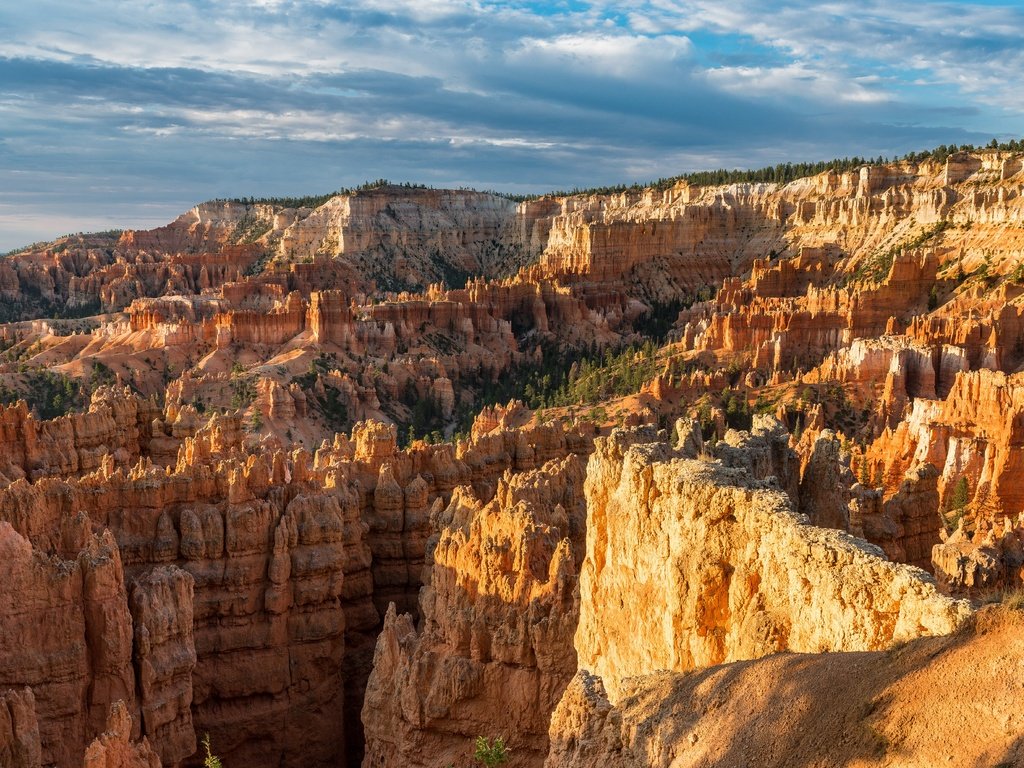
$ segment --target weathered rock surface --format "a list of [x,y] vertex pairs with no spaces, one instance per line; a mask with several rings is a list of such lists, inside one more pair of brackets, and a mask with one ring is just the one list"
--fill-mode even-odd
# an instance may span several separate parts
[[108,453],[121,465],[133,465],[148,445],[150,423],[158,411],[154,403],[108,388],[101,388],[95,392],[87,412],[46,421],[33,418],[23,401],[8,407],[0,406],[0,485],[23,478],[34,480],[48,476],[65,476],[94,471]]
[[578,616],[576,577],[584,540],[583,465],[577,457],[570,457],[501,479],[494,499],[484,505],[468,488],[458,488],[448,507],[432,514],[430,579],[421,594],[423,623],[418,633],[408,615],[398,616],[391,606],[378,642],[362,713],[368,744],[363,766],[428,766],[463,761],[477,735],[504,736],[512,751],[511,766],[539,766],[547,751],[547,722],[577,664],[572,639]]
[[[71,767],[76,749],[101,730],[106,715],[89,716],[121,697],[135,706],[132,643],[133,633],[144,730],[171,764],[195,751],[195,731],[210,732],[225,760],[328,760],[344,754],[340,723],[345,684],[344,655],[347,609],[354,632],[371,633],[378,620],[370,602],[369,561],[357,508],[346,493],[312,483],[302,454],[293,462],[280,453],[159,470],[140,465],[129,474],[111,468],[73,480],[43,480],[33,486],[18,482],[5,491],[4,509],[15,511],[12,522],[19,525],[18,509],[36,508],[38,520],[54,520],[53,527],[27,526],[24,532],[40,547],[60,550],[72,543],[58,533],[88,522],[113,530],[78,556],[72,570],[46,576],[28,542],[4,524],[13,556],[4,559],[18,588],[2,612],[12,642],[2,646],[27,657],[3,661],[4,685],[31,685],[35,692],[45,758]],[[68,627],[51,638],[81,637],[72,656],[31,637],[44,610]],[[130,616],[121,561],[133,580]],[[13,599],[17,595],[41,594],[38,605]],[[85,713],[77,702],[94,701]]]
[[900,476],[916,462],[928,462],[941,472],[939,488],[944,501],[948,499],[961,476],[968,481],[971,499],[997,509],[1000,514],[1015,516],[1024,510],[1024,493],[1015,475],[1024,464],[1024,390],[1020,374],[1008,375],[998,371],[981,370],[957,374],[946,398],[942,400],[916,399],[907,417],[893,430],[884,432],[868,451],[869,460],[882,468],[887,479]]
[[1018,590],[1024,582],[1024,520],[1020,516],[1016,519],[1006,518],[990,524],[982,519],[972,534],[968,533],[962,525],[940,543],[933,546],[931,556],[936,578],[941,586],[952,594],[988,597],[995,593]]
[[14,768],[38,768],[41,764],[41,749],[38,725],[35,709],[35,699],[30,687],[19,690],[8,690],[0,693],[0,764]]
[[145,732],[165,765],[175,765],[196,751],[196,736],[193,728],[191,707],[193,696],[192,677],[197,661],[193,635],[194,578],[186,571],[174,566],[161,566],[143,574],[132,583],[130,602],[135,638],[134,654],[140,694],[139,698]]
[[[1020,155],[990,151],[820,175],[785,184],[740,184],[542,198],[520,204],[482,193],[385,187],[330,197],[304,209],[285,203],[207,203],[155,231],[68,237],[0,262],[1,325],[0,385],[30,396],[34,373],[58,373],[83,382],[105,381],[86,412],[44,422],[19,405],[0,409],[0,520],[6,567],[18,594],[0,612],[0,684],[8,709],[0,708],[0,747],[19,759],[77,768],[116,700],[125,699],[132,736],[144,735],[166,765],[189,759],[198,734],[209,731],[227,766],[358,763],[363,711],[374,761],[428,764],[433,753],[464,761],[472,736],[505,731],[501,693],[517,696],[513,760],[536,766],[546,751],[546,716],[575,666],[571,636],[577,610],[571,587],[583,549],[570,506],[550,504],[542,475],[590,453],[592,432],[616,423],[668,425],[687,414],[677,451],[645,437],[616,466],[605,443],[591,478],[594,548],[584,568],[579,646],[617,699],[623,676],[660,668],[681,670],[780,650],[863,649],[955,627],[965,609],[938,597],[923,576],[878,557],[934,568],[941,588],[975,597],[1023,583],[1019,368],[1024,364],[1024,295],[1018,268],[1024,242]],[[434,439],[464,427],[467,410],[538,366],[555,379],[568,347],[595,363],[610,349],[639,339],[674,339],[655,354],[653,378],[604,414],[605,402],[551,409],[541,419],[520,406],[485,410],[463,441],[398,449],[409,423]],[[805,524],[810,522],[863,536],[882,550]],[[748,434],[751,412],[777,414],[795,434],[757,416]],[[961,479],[968,483],[967,503],[952,509]],[[363,698],[375,651],[378,662],[369,698]]]
[[[370,422],[311,454],[247,448],[237,418],[216,415],[205,421],[192,409],[180,410],[174,422],[177,459],[163,470],[142,459],[128,472],[106,453],[95,471],[76,477],[16,481],[0,491],[0,506],[12,591],[0,614],[11,641],[0,645],[16,656],[0,661],[2,686],[31,686],[44,760],[76,768],[87,742],[103,730],[110,704],[123,698],[136,713],[136,734],[143,733],[166,765],[176,765],[196,752],[196,734],[209,732],[224,760],[326,764],[359,754],[360,729],[356,727],[383,609],[390,599],[413,608],[422,579],[432,510],[444,509],[456,484],[470,483],[483,500],[494,498],[502,473],[564,459],[576,467],[575,490],[560,492],[579,501],[582,471],[573,455],[590,451],[586,433],[564,431],[559,423],[522,428],[530,413],[515,405],[492,410],[459,447],[421,445],[399,452],[393,428]],[[537,525],[549,525],[581,543],[581,528],[543,518]],[[35,638],[42,615],[66,630]],[[72,656],[63,651],[58,637],[79,637]],[[533,725],[536,739],[545,739],[546,718]],[[571,654],[571,626],[562,652]],[[561,600],[572,590],[562,584]]]
[[121,701],[114,704],[110,712],[105,731],[96,738],[87,749],[84,758],[83,768],[161,768],[161,760],[151,748],[148,739],[144,738],[139,742],[132,742],[131,737],[133,729],[132,716]]
[[601,676],[613,701],[619,699],[623,679],[661,669],[683,671],[787,650],[805,652],[872,650],[925,634],[943,634],[954,630],[969,612],[967,604],[941,596],[925,572],[888,562],[878,548],[839,531],[816,528],[794,510],[788,496],[742,471],[731,470],[717,463],[681,458],[649,428],[636,431],[617,431],[598,441],[587,471],[587,553],[580,575],[581,614],[575,641],[581,667]]
[[[107,531],[97,538],[87,534],[83,548],[69,561],[43,553],[5,522],[0,522],[0,580],[5,586],[0,595],[0,689],[31,687],[43,763],[69,768],[80,764],[87,742],[102,731],[111,705],[121,699],[132,709],[136,708],[131,626],[121,558],[113,536]],[[24,712],[27,705],[23,701],[15,712]]]

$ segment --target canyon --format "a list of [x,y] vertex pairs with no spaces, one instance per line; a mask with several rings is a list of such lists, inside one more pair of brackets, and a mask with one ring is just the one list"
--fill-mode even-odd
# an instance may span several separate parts
[[1024,726],[1015,707],[1024,562],[1024,158],[996,149],[828,171],[782,184],[754,180],[709,187],[681,179],[648,188],[514,200],[498,194],[382,184],[309,201],[208,201],[156,230],[69,236],[0,260],[0,602],[0,765],[22,768],[153,768],[203,765],[207,744],[226,766],[466,766],[497,737],[510,767],[641,766],[1018,764]]

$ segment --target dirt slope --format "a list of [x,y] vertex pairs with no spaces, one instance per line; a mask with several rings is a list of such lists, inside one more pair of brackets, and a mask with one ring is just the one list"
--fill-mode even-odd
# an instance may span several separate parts
[[830,768],[840,766],[995,768],[1024,765],[1024,714],[1020,706],[1024,689],[1024,613],[996,607],[981,610],[956,634],[939,638],[923,638],[889,651],[814,655],[786,654],[707,669],[689,674],[659,673],[635,679],[618,707],[609,706],[600,679],[581,672],[575,678],[553,718],[547,768],[663,766],[677,768]]

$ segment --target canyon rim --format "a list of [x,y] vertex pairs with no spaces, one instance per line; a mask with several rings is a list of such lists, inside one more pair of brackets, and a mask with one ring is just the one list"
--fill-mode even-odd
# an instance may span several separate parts
[[[788,2],[719,4],[312,2],[130,4],[114,37],[109,3],[84,11],[56,0],[52,19],[34,7],[0,10],[0,240],[52,229],[0,256],[0,768],[858,768],[1024,767],[1024,140],[1020,104],[1019,7],[963,2],[892,8]],[[87,231],[53,237],[57,221],[88,221]]]

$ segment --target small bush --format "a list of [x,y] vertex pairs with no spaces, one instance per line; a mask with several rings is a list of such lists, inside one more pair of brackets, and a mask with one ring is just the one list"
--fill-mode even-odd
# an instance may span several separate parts
[[509,751],[502,736],[496,737],[492,741],[482,736],[478,736],[475,742],[474,760],[487,768],[494,768],[507,762],[509,758]]
[[947,530],[951,532],[957,529],[968,507],[971,500],[970,490],[967,478],[964,476],[960,476],[947,502],[945,518],[947,526]]
[[204,735],[202,742],[205,751],[204,764],[204,768],[223,768],[223,765],[219,757],[212,754],[209,734],[208,733]]

